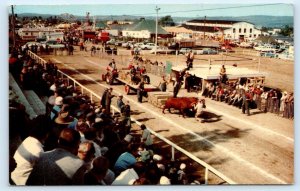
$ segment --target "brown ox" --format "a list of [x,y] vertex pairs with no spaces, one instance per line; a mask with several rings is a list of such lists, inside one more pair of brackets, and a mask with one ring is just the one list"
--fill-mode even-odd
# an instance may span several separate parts
[[182,114],[184,118],[186,113],[186,111],[190,109],[194,109],[193,105],[197,103],[198,102],[198,98],[192,97],[183,97],[179,98],[168,98],[163,108],[162,112],[164,113],[164,110],[167,109],[168,109],[171,114],[171,110],[170,109],[172,108],[180,111],[181,115]]

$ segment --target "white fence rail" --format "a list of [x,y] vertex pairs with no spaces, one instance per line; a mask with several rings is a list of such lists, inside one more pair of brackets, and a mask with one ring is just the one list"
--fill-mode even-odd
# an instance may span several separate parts
[[[171,146],[172,160],[175,160],[175,148],[178,152],[179,151],[205,168],[205,175],[204,173],[205,184],[209,184],[208,181],[208,177],[209,173],[212,173],[229,184],[237,184],[236,182],[232,180],[228,177],[223,174],[210,165],[201,160],[191,153],[180,147],[174,143],[152,130],[152,129],[148,128],[151,133],[153,135],[166,143]],[[67,77],[68,86],[70,82],[70,79],[73,83],[74,88],[80,87],[82,94],[85,90],[89,94],[91,101],[93,101],[93,97],[98,99],[101,100],[101,97],[81,84],[76,80],[70,76],[59,70],[58,71],[63,79],[63,77]],[[34,59],[35,59],[41,64],[46,64],[47,62],[46,61],[30,51],[28,51],[28,55],[29,55]],[[119,112],[119,109],[115,106],[111,105],[113,113],[115,113],[115,111]],[[143,123],[141,123],[132,117],[131,120],[135,122],[139,126]]]

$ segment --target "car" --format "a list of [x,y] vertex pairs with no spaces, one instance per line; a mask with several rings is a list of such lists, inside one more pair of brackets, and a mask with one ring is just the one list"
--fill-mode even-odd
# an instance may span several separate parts
[[206,54],[216,54],[219,52],[215,50],[210,48],[205,48],[201,50],[197,50],[197,54],[201,55]]
[[115,39],[111,39],[105,43],[108,45],[115,45],[116,41]]
[[148,44],[144,44],[140,46],[141,49],[146,50],[150,50],[154,48],[155,47],[155,43],[146,43]]
[[49,48],[63,48],[66,46],[64,44],[60,44],[55,40],[50,40],[46,41],[40,44],[44,47],[42,48],[46,48],[47,44]]
[[129,47],[132,48],[134,43],[133,41],[130,41],[122,43],[122,45],[121,46],[125,48]]
[[183,54],[184,55],[189,52],[190,52],[191,49],[189,48],[181,48],[178,53],[179,54]]
[[168,49],[167,47],[157,47],[157,49],[154,47],[150,52],[151,54],[155,54],[155,50],[156,50],[156,54],[175,54],[176,52],[176,51],[172,49]]
[[113,44],[116,46],[120,46],[125,42],[121,41],[117,41]]
[[134,47],[142,48],[141,47],[142,45],[143,47],[144,43],[137,43],[133,45],[135,46]]
[[278,58],[278,54],[277,54],[273,51],[270,51],[266,52],[262,52],[261,51],[260,56],[264,57],[273,58]]
[[26,47],[27,45],[30,49],[31,46],[36,45],[38,46],[38,50],[41,45],[41,43],[33,41],[34,42],[27,42],[25,45],[21,46],[22,51],[24,51],[24,50]]

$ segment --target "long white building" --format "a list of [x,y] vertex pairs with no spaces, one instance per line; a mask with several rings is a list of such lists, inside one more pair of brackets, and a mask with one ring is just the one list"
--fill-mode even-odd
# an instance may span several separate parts
[[202,39],[205,35],[205,38],[210,37],[217,37],[225,39],[238,40],[250,40],[255,39],[261,35],[265,36],[270,34],[266,33],[265,33],[255,27],[255,25],[251,23],[243,21],[238,21],[216,20],[191,20],[186,22],[182,25],[182,26],[188,29],[193,30],[195,35],[194,36],[202,37]]

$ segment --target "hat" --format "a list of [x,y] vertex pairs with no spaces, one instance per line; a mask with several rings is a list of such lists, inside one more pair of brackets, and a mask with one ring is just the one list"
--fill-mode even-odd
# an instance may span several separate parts
[[153,156],[153,160],[156,161],[161,161],[162,160],[162,156],[156,154],[154,155]]
[[[95,119],[95,123],[98,123],[103,122],[103,119],[98,117],[96,118]],[[99,110],[100,110],[100,109],[99,108]]]
[[56,101],[55,95],[54,97],[53,95],[48,98],[48,103],[51,105],[55,105],[55,99]]
[[95,113],[99,113],[100,112],[100,108],[96,108],[98,109],[95,109]]
[[128,134],[127,134],[124,139],[126,142],[131,142],[132,138],[133,138],[132,135]]
[[60,124],[71,124],[69,123],[73,122],[73,116],[72,118],[69,114],[69,112],[65,111],[61,112],[60,112],[58,116],[55,120],[55,123]]
[[123,95],[121,94],[119,94],[119,97],[123,97]]
[[186,164],[185,163],[181,163],[180,168],[182,170],[184,170],[186,168]]
[[55,105],[60,105],[58,106],[63,105],[63,98],[60,96],[59,96],[55,98]]
[[285,91],[282,93],[287,95],[287,91]]
[[161,176],[159,184],[162,185],[170,185],[171,183],[169,179],[165,176]]

